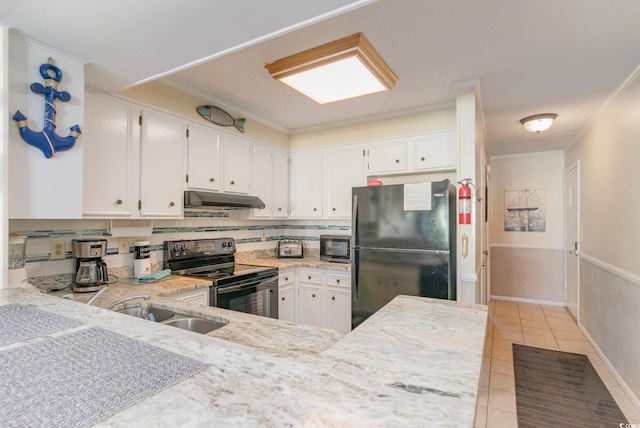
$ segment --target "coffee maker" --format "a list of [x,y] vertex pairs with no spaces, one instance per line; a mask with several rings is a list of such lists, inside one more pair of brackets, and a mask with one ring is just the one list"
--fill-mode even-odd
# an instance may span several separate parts
[[90,292],[97,291],[105,287],[108,282],[108,276],[107,265],[101,258],[106,256],[107,248],[107,239],[72,239],[72,251],[75,259],[74,282],[72,289],[75,292]]

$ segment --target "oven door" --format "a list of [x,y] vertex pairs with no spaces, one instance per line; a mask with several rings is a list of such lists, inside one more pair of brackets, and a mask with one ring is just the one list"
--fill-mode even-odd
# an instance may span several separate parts
[[223,286],[212,286],[210,290],[210,306],[278,319],[278,275],[266,277],[247,279]]

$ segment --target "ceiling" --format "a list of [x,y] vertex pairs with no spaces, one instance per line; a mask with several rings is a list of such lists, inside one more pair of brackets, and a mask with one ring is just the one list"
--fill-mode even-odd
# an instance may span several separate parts
[[[490,155],[500,155],[563,149],[577,136],[603,104],[640,63],[640,3],[636,0],[616,0],[614,4],[600,0],[563,1],[463,0],[432,1],[418,0],[271,0],[181,0],[87,2],[83,0],[65,0],[44,11],[39,0],[0,0],[0,20],[21,34],[87,61],[87,85],[110,92],[157,79],[221,106],[292,133],[455,106],[455,83],[478,78]],[[400,79],[393,91],[325,105],[313,102],[271,78],[264,67],[266,63],[357,32],[364,34]],[[527,133],[518,122],[524,116],[548,112],[560,115],[551,129],[538,135]]]

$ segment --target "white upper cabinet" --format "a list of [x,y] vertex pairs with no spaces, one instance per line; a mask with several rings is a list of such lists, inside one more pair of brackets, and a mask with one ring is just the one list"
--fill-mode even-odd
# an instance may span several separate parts
[[137,114],[131,105],[102,97],[87,95],[85,99],[84,154],[83,183],[83,215],[114,216],[133,216],[137,211],[137,181],[139,141],[138,137]]
[[273,173],[273,198],[272,202],[273,212],[273,217],[282,218],[288,217],[289,213],[289,156],[288,152],[277,150],[275,150],[273,157],[274,172]]
[[317,218],[323,216],[323,153],[319,151],[312,152],[291,153],[291,197],[290,201],[291,205],[291,217],[305,217]]
[[231,193],[241,193],[246,194],[250,193],[251,188],[252,168],[252,143],[246,140],[234,136],[226,135],[224,138],[224,165],[223,172],[224,176],[223,185],[223,191]]
[[351,191],[352,187],[365,186],[365,179],[364,162],[365,154],[363,145],[354,145],[341,148],[330,149],[326,151],[327,163],[327,172],[326,176],[327,184],[327,216],[342,218],[351,216]]
[[182,162],[182,155],[186,137],[184,122],[176,117],[153,110],[146,109],[141,112],[141,150],[140,175],[141,179],[140,188],[140,215],[148,217],[181,217],[183,209]]
[[221,186],[221,136],[216,130],[211,128],[192,123],[188,123],[187,152],[187,181],[186,185],[187,189],[219,191]]
[[368,165],[367,174],[374,174],[398,172],[402,172],[407,170],[407,139],[395,140],[384,141],[367,144],[367,161]]
[[253,149],[253,181],[251,194],[257,196],[265,203],[265,209],[252,209],[252,215],[255,218],[286,218],[288,215],[288,188],[289,172],[288,152],[261,145],[254,144]]
[[274,154],[272,149],[254,144],[253,151],[253,182],[252,195],[259,197],[265,204],[265,209],[253,209],[252,212],[253,217],[268,218],[272,216],[273,212],[273,190],[274,168]]
[[457,164],[456,135],[456,130],[419,136],[412,138],[412,146],[413,152],[411,157],[412,161],[412,168],[416,170],[432,170],[455,169]]

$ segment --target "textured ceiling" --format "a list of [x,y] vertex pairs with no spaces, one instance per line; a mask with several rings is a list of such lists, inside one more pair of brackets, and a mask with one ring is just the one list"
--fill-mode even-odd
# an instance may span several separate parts
[[[134,1],[114,0],[102,3],[68,0],[45,9],[38,0],[0,1],[0,20],[17,32],[88,61],[87,83],[95,88],[113,91],[156,78],[218,104],[293,133],[455,105],[455,82],[479,78],[490,154],[497,155],[562,149],[578,135],[598,109],[640,63],[640,3],[636,0],[617,0],[613,3],[599,0],[526,2],[509,0],[468,1],[384,0],[372,1],[322,0],[290,0],[266,1],[236,0]],[[264,63],[358,32],[363,32],[400,79],[393,91],[320,106],[272,79],[264,68]],[[551,129],[539,135],[527,133],[518,122],[522,117],[549,111],[560,115]]]

